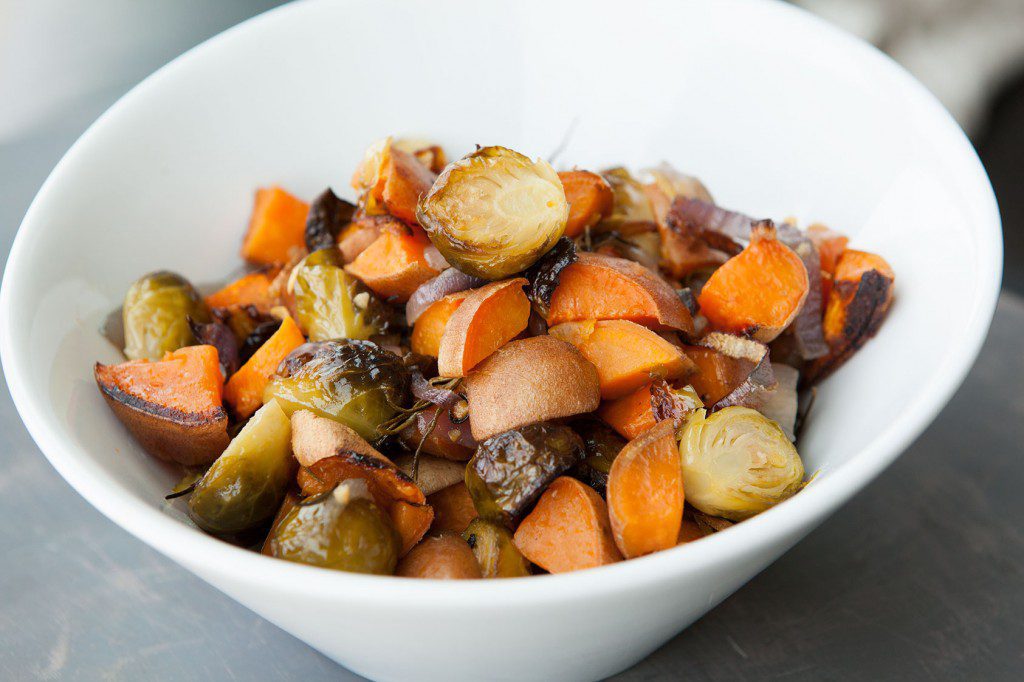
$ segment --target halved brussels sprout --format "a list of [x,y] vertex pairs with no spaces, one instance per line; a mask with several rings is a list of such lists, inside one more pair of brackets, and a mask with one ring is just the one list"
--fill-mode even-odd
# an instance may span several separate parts
[[351,479],[343,482],[327,493],[296,505],[275,526],[268,540],[268,551],[272,556],[290,561],[344,571],[377,574],[393,574],[397,563],[401,542],[398,534],[387,516],[375,503],[363,479]]
[[428,193],[419,203],[417,217],[434,244],[449,262],[465,273],[491,280],[502,279],[524,270],[548,251],[563,234],[568,216],[568,205],[561,182],[553,168],[544,160],[532,161],[527,157],[505,147],[483,147],[445,168]]
[[157,271],[140,278],[128,289],[123,306],[123,323],[125,344],[124,353],[131,360],[143,359],[160,360],[167,353],[196,343],[188,319],[202,324],[210,321],[209,310],[195,289],[186,279],[175,273],[167,271]]
[[265,405],[253,416],[201,479],[192,493],[188,503],[189,515],[196,524],[209,532],[217,534],[236,534],[253,528],[273,517],[282,501],[294,470],[290,441],[291,437],[290,421],[277,403],[272,401]]
[[311,341],[322,341],[330,339],[365,339],[384,332],[388,326],[390,311],[377,297],[358,280],[345,272],[340,251],[336,248],[330,247],[311,253],[297,265],[292,274],[292,292],[295,300],[297,322]]
[[506,527],[484,519],[478,518],[471,522],[462,535],[474,553],[484,578],[502,578],[527,576],[531,574],[530,564],[514,544],[512,534]]
[[368,341],[340,340],[304,344],[291,353],[281,364],[276,375],[272,377],[264,391],[264,403],[276,399],[288,415],[299,409],[305,409],[348,426],[369,442],[379,437],[378,427],[392,417],[409,402],[409,374],[400,357]]
[[707,417],[704,410],[698,410],[690,417],[682,434],[680,445],[687,502],[704,513],[732,520],[741,520],[757,514],[793,495],[801,488],[804,471],[803,463],[796,449],[778,425],[752,409],[735,406],[725,408]]
[[480,517],[507,525],[516,523],[550,483],[577,463],[584,455],[583,444],[579,436],[568,427],[560,424],[537,423],[504,432],[482,442],[465,469],[466,484]]

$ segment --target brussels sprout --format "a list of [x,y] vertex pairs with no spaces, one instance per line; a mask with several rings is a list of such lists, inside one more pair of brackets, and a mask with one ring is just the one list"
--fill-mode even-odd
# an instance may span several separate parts
[[615,458],[628,442],[605,423],[595,419],[576,421],[573,425],[577,433],[582,434],[585,456],[572,470],[572,475],[592,487],[600,494],[605,495],[609,473]]
[[566,426],[547,423],[537,423],[504,432],[482,442],[466,468],[466,484],[480,517],[507,525],[516,523],[551,482],[578,462],[584,455],[583,443],[578,435]]
[[732,520],[741,520],[759,513],[796,493],[800,489],[804,473],[803,463],[796,449],[779,426],[753,409],[734,406],[725,408],[707,417],[704,410],[697,410],[689,419],[683,431],[680,445],[687,502],[703,513]]
[[160,360],[167,353],[195,343],[188,319],[202,324],[210,321],[210,311],[192,285],[180,275],[166,271],[159,271],[148,274],[137,281],[128,289],[123,306],[123,321],[125,344],[124,353],[131,360],[143,359]]
[[514,544],[512,534],[506,527],[484,519],[478,518],[471,522],[462,535],[473,551],[484,578],[502,578],[527,576],[531,574],[529,563]]
[[502,147],[484,147],[445,168],[425,197],[419,203],[417,218],[446,260],[465,273],[491,280],[498,280],[519,272],[530,266],[552,247],[563,234],[568,216],[568,205],[560,180],[550,164],[542,160],[532,161],[526,156]]
[[617,167],[604,171],[601,175],[611,185],[614,195],[613,213],[599,224],[598,231],[616,230],[625,235],[631,234],[638,229],[653,229],[655,218],[649,200],[644,192],[642,184],[625,168]]
[[251,529],[272,518],[280,505],[292,476],[294,467],[290,443],[291,434],[290,421],[277,403],[270,401],[253,416],[201,479],[192,493],[188,503],[189,515],[198,526],[214,534],[234,534]]
[[351,479],[343,482],[330,491],[292,507],[273,529],[267,543],[269,552],[272,556],[290,561],[344,571],[377,574],[392,574],[396,568],[401,542],[400,537],[387,516],[375,503],[363,479]]
[[355,278],[344,272],[340,251],[336,248],[327,248],[311,253],[297,265],[292,275],[292,292],[295,300],[297,322],[311,341],[322,341],[330,339],[365,339],[385,331],[389,321],[389,310],[374,294]]
[[269,382],[264,391],[264,402],[276,399],[287,414],[303,408],[346,425],[370,442],[379,436],[378,427],[399,412],[409,399],[409,373],[399,357],[369,341],[340,340],[305,344],[296,349],[282,362],[277,374]]

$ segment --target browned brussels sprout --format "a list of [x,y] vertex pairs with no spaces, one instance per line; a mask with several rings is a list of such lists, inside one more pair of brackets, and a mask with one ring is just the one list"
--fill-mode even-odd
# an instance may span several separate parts
[[344,272],[341,253],[337,248],[331,247],[310,253],[292,272],[292,292],[295,302],[297,323],[311,341],[323,341],[331,339],[366,339],[385,332],[389,324],[391,314],[388,308],[368,289],[359,280]]
[[276,375],[270,380],[264,392],[264,401],[277,400],[288,415],[299,409],[307,409],[318,415],[347,425],[369,442],[379,437],[378,427],[409,403],[409,374],[401,359],[396,355],[369,341],[339,340],[304,344],[291,353],[281,364]]
[[573,427],[582,437],[584,446],[585,456],[572,470],[572,475],[590,486],[603,496],[605,493],[612,464],[627,441],[606,424],[598,419],[587,419],[574,422]]
[[157,271],[142,277],[129,288],[123,304],[123,323],[125,343],[124,353],[131,360],[143,359],[160,360],[167,353],[195,343],[194,336],[189,324],[189,318],[198,323],[210,322],[210,313],[202,299],[191,284],[178,274],[166,271]]
[[329,492],[293,506],[275,526],[267,542],[268,551],[272,556],[290,561],[344,571],[375,574],[394,574],[401,543],[400,537],[387,516],[375,503],[363,479],[351,479],[343,482]]
[[189,515],[197,525],[211,533],[229,535],[249,530],[272,518],[280,505],[292,477],[294,466],[290,443],[291,434],[290,421],[276,402],[271,401],[265,405],[252,417],[200,480],[192,493],[188,503]]
[[473,551],[484,578],[502,578],[527,576],[531,574],[529,563],[514,544],[512,533],[504,526],[478,517],[471,522],[462,535]]
[[526,269],[551,248],[563,234],[568,216],[568,204],[558,175],[545,160],[532,161],[527,157],[505,147],[483,147],[447,166],[418,205],[417,218],[446,260],[464,273],[491,280],[502,279]]
[[516,523],[540,495],[549,483],[576,464],[584,455],[583,443],[577,434],[563,424],[537,423],[504,432],[482,442],[466,468],[466,483],[479,515],[483,518],[507,525]]

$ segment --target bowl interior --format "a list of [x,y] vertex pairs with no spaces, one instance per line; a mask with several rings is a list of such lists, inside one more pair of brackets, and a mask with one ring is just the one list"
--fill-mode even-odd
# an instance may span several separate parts
[[[34,435],[59,468],[108,496],[182,516],[162,499],[176,475],[144,455],[110,413],[91,379],[93,363],[120,359],[98,330],[134,278],[154,269],[174,269],[198,283],[215,283],[240,268],[238,250],[256,186],[278,183],[308,199],[328,185],[351,198],[347,180],[367,144],[387,134],[436,138],[455,157],[480,144],[502,144],[535,156],[547,156],[567,139],[555,165],[593,168],[621,163],[638,169],[664,160],[703,179],[720,204],[760,216],[823,222],[850,235],[854,246],[884,254],[897,273],[897,301],[879,336],[824,385],[800,445],[808,470],[822,473],[808,491],[780,508],[804,504],[800,497],[844,474],[845,465],[869,450],[874,474],[933,416],[967,369],[990,319],[999,277],[998,217],[984,173],[962,135],[933,100],[887,59],[799,12],[768,2],[631,3],[628,11],[580,13],[569,3],[403,3],[368,1],[302,3],[248,23],[204,45],[144,82],[98,122],[65,158],[38,197],[23,225],[4,284],[4,369]],[[831,488],[840,499],[853,492],[852,485]]]

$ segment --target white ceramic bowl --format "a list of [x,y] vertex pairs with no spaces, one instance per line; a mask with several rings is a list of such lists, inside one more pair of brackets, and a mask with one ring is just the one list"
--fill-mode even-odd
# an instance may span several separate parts
[[[4,369],[21,416],[46,456],[78,491],[112,520],[242,603],[353,670],[376,679],[590,680],[610,674],[637,662],[755,575],[857,492],[916,437],[949,398],[971,365],[990,322],[1002,270],[998,211],[983,169],[961,131],[925,90],[880,53],[797,9],[775,2],[744,0],[568,4],[546,0],[513,2],[302,2],[261,16],[203,44],[147,79],[101,117],[62,160],[38,194],[18,234],[4,278],[0,323]],[[366,144],[388,133],[430,135],[458,155],[478,143],[507,145],[535,156],[550,153],[571,127],[574,132],[559,162],[591,167],[622,163],[638,167],[665,160],[701,176],[721,203],[758,215],[820,220],[852,235],[854,245],[884,254],[897,272],[897,301],[879,336],[824,385],[800,448],[816,479],[797,497],[724,533],[653,556],[576,574],[454,584],[352,575],[285,563],[232,547],[196,531],[162,498],[176,476],[143,454],[108,410],[92,382],[92,362],[119,359],[97,330],[134,278],[155,268],[172,268],[199,282],[210,282],[239,267],[237,252],[255,186],[276,181],[307,198],[329,184],[342,189]]]

